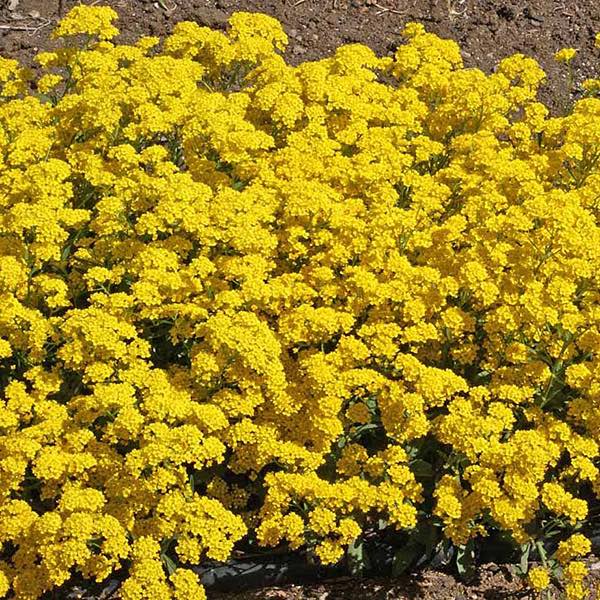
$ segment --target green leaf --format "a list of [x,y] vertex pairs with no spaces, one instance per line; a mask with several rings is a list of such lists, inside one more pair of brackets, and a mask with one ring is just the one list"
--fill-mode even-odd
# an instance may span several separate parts
[[411,541],[405,546],[399,549],[395,552],[392,564],[392,577],[397,577],[403,574],[413,563],[417,558],[420,552],[419,545],[413,541]]
[[350,571],[352,575],[359,576],[371,567],[370,561],[364,545],[364,541],[360,538],[356,538],[348,547],[347,552],[347,558]]
[[531,543],[527,542],[526,544],[521,545],[521,556],[519,565],[521,574],[523,575],[527,574],[529,565],[529,556],[531,549]]
[[168,572],[169,576],[173,574],[177,568],[176,564],[169,556],[165,555],[161,555],[161,559]]
[[422,522],[420,527],[418,528],[418,532],[416,538],[425,548],[425,555],[422,559],[427,560],[432,555],[440,540],[439,530],[435,526],[432,521],[428,520],[429,521]]
[[367,431],[369,431],[380,428],[380,425],[376,423],[368,423],[359,426],[355,428],[356,434],[359,435]]
[[416,477],[427,478],[433,477],[433,469],[432,465],[428,462],[424,460],[420,459],[416,459],[410,462],[409,465],[413,473]]
[[448,566],[450,564],[455,553],[455,547],[448,539],[442,539],[436,547],[430,563],[433,568],[437,569]]
[[537,550],[541,560],[542,563],[545,567],[547,564],[547,556],[545,548],[542,541],[538,540],[535,544]]
[[365,405],[373,412],[377,409],[378,405],[376,396],[372,395],[371,395],[364,400]]
[[459,575],[466,580],[473,578],[475,574],[475,567],[474,544],[472,540],[471,540],[465,545],[457,546],[456,562],[457,570]]

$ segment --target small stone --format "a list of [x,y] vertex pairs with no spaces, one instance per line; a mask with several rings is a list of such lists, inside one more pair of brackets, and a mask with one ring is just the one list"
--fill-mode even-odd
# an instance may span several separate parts
[[199,24],[213,28],[217,28],[225,26],[228,18],[226,13],[222,10],[210,8],[206,8],[197,12],[194,20]]
[[515,14],[514,9],[511,7],[506,5],[502,5],[497,11],[498,16],[508,21],[510,21],[514,20],[516,15]]
[[523,10],[523,15],[534,23],[540,24],[544,22],[545,19],[542,15],[532,11],[530,7],[526,6]]

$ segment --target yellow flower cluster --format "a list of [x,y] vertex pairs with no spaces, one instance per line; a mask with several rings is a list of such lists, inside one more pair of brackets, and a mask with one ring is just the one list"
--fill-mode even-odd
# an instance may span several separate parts
[[[208,558],[225,561],[238,541],[251,534],[263,545],[309,546],[323,562],[336,562],[363,531],[379,523],[409,533],[426,517],[456,546],[501,528],[519,544],[543,542],[548,522],[562,533],[557,559],[563,565],[568,598],[584,598],[586,537],[575,534],[600,496],[600,102],[592,81],[569,115],[553,118],[536,96],[545,75],[535,61],[520,54],[504,59],[492,75],[463,67],[458,46],[409,23],[395,56],[382,58],[358,43],[338,48],[332,56],[292,67],[279,55],[288,40],[278,21],[263,14],[234,13],[226,33],[183,22],[165,39],[146,37],[131,45],[113,43],[115,14],[110,8],[76,6],[54,31],[63,46],[36,56],[43,72],[37,79],[15,61],[0,57],[0,596],[34,600],[77,573],[100,580],[124,565],[130,573],[120,592],[124,600],[204,598],[204,592],[190,566]],[[528,576],[534,589],[548,586],[549,572],[540,567]]]
[[555,54],[555,60],[568,64],[574,59],[577,53],[577,50],[573,48],[564,48],[560,50]]
[[528,579],[530,584],[533,589],[537,591],[541,591],[545,589],[549,586],[550,582],[550,577],[547,568],[543,567],[534,567],[529,571],[528,575]]

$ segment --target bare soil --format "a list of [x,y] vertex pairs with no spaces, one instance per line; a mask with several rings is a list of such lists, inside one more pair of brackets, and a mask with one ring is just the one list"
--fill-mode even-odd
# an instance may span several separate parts
[[[395,579],[362,579],[346,578],[310,585],[294,585],[265,588],[257,590],[223,594],[207,592],[208,600],[538,600],[541,596],[526,588],[520,578],[515,575],[512,567],[490,563],[481,566],[474,581],[467,585],[446,573],[428,569],[419,574],[411,575]],[[600,581],[600,563],[588,561],[591,573],[588,583],[590,592],[587,600],[599,600],[598,585]],[[564,593],[553,587],[547,590],[546,600],[564,600]]]
[[525,600],[533,598],[518,579],[512,576],[508,569],[494,565],[485,565],[479,570],[478,581],[469,586],[464,585],[448,574],[429,570],[419,575],[405,577],[395,580],[381,579],[358,580],[350,578],[313,585],[293,585],[246,592],[209,595],[209,600],[485,600]]
[[[600,29],[600,0],[99,0],[114,7],[120,14],[121,41],[130,41],[143,34],[162,35],[169,33],[175,23],[182,20],[190,20],[216,28],[225,28],[228,16],[235,10],[260,11],[276,17],[282,22],[291,40],[285,57],[293,64],[327,55],[340,45],[348,43],[364,43],[381,55],[391,54],[400,42],[402,27],[409,21],[420,21],[431,31],[460,43],[466,65],[491,72],[499,60],[519,51],[538,60],[549,76],[540,96],[555,113],[563,112],[570,96],[578,97],[578,85],[583,79],[600,75],[600,51],[594,48],[594,36]],[[36,52],[51,45],[48,35],[58,16],[61,2],[64,12],[80,0],[0,0],[0,54],[30,62]],[[575,86],[574,95],[568,88],[566,67],[553,61],[553,54],[562,47],[575,47],[580,51],[573,63]],[[85,4],[99,1],[85,0]]]
[[[303,583],[264,587],[257,589],[223,593],[207,590],[207,600],[541,600],[564,600],[564,593],[552,586],[545,596],[541,596],[527,589],[511,566],[489,563],[479,566],[475,580],[466,584],[449,574],[427,568],[423,572],[392,579],[361,579],[349,577],[342,577],[317,583]],[[47,595],[43,600],[119,600],[117,580],[111,580],[110,585],[92,584],[85,586],[65,586],[53,593]],[[600,563],[592,557],[587,561],[590,572],[588,583],[589,595],[585,600],[600,600],[598,585],[600,581]]]

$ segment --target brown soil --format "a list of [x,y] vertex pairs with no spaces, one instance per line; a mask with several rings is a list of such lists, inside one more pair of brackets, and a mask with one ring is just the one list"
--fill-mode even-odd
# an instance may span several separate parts
[[[268,588],[259,590],[224,594],[207,593],[208,600],[538,600],[540,596],[525,587],[521,579],[515,575],[511,567],[491,563],[480,566],[476,580],[467,586],[450,575],[438,571],[426,570],[422,573],[393,580],[387,580],[342,578],[313,585],[294,585]],[[598,588],[600,563],[588,561],[590,572],[588,584],[590,592],[586,600],[599,600]],[[547,590],[547,600],[564,600],[564,594],[553,586]]]
[[[414,574],[392,579],[360,579],[349,577],[342,577],[312,584],[286,585],[267,587],[254,590],[241,590],[237,592],[222,593],[208,589],[207,600],[540,600],[540,595],[527,589],[513,566],[488,563],[478,568],[475,580],[467,584],[446,573],[430,569]],[[43,600],[121,600],[118,591],[119,579],[111,579],[109,584],[92,582],[88,585],[67,585],[46,595]],[[585,560],[590,571],[586,586],[590,593],[585,600],[600,600],[600,563],[594,555]],[[547,600],[564,600],[564,593],[553,586],[541,597]]]
[[[548,82],[542,91],[542,99],[556,112],[562,111],[569,98],[566,68],[553,60],[553,54],[562,47],[575,47],[581,51],[573,63],[576,83],[574,97],[578,94],[577,85],[585,78],[600,75],[600,52],[593,47],[594,34],[600,31],[600,0],[101,0],[102,4],[111,4],[119,13],[123,41],[129,41],[143,34],[162,35],[170,31],[174,23],[183,20],[191,20],[217,28],[225,27],[228,16],[235,10],[260,11],[276,16],[283,24],[290,38],[286,57],[293,64],[327,55],[341,44],[358,42],[368,45],[381,55],[391,53],[401,41],[401,30],[406,22],[421,21],[430,31],[456,40],[461,46],[466,66],[478,67],[488,72],[504,57],[520,52],[536,58],[548,74]],[[60,0],[0,0],[0,55],[30,60],[35,52],[49,46],[48,34],[57,18]],[[76,0],[63,0],[64,10],[80,2]]]
[[533,596],[524,589],[520,581],[511,575],[508,570],[494,565],[486,565],[480,569],[479,582],[467,587],[449,575],[434,571],[425,571],[422,575],[394,580],[358,580],[350,578],[307,586],[294,585],[242,593],[220,594],[209,594],[209,600],[518,600],[533,600]]

